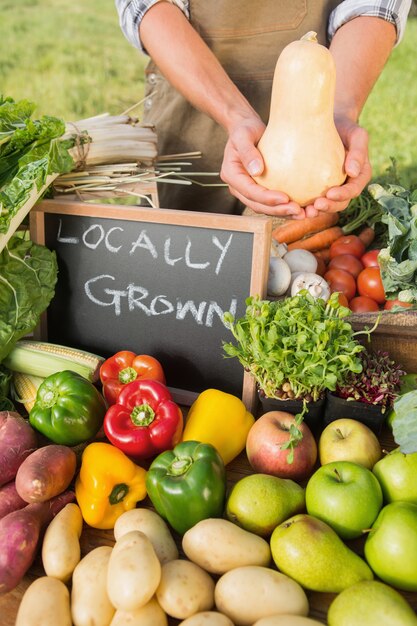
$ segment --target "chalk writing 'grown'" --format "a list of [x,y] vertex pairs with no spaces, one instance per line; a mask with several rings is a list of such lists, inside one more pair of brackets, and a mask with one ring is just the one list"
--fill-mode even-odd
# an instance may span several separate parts
[[[90,279],[85,284],[85,293],[90,300],[99,306],[106,307],[113,307],[115,316],[120,316],[122,312],[122,302],[126,301],[128,311],[140,310],[148,317],[173,314],[177,320],[183,320],[190,314],[197,324],[212,327],[215,319],[219,319],[224,326],[223,316],[225,312],[216,301],[203,301],[196,305],[193,300],[183,301],[177,297],[174,304],[164,295],[151,296],[146,288],[132,284],[130,284],[123,290],[112,289],[108,287],[100,288],[100,282],[112,281],[116,280],[114,276],[103,274]],[[232,315],[236,315],[237,307],[237,298],[232,297],[227,309]],[[111,298],[104,299],[107,295]],[[94,289],[98,286],[98,292]]]

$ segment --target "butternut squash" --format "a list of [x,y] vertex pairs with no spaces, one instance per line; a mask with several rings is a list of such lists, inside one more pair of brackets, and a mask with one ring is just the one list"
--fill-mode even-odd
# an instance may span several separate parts
[[317,42],[316,34],[312,30],[302,38],[287,45],[279,56],[274,73],[269,121],[265,131],[259,142],[258,146],[265,163],[265,169],[261,176],[254,178],[257,182],[267,188],[285,192],[291,199],[303,206],[310,204],[318,197],[323,196],[329,188],[343,183],[346,177],[344,170],[345,149],[334,124],[334,99],[336,76],[335,63],[328,49]]

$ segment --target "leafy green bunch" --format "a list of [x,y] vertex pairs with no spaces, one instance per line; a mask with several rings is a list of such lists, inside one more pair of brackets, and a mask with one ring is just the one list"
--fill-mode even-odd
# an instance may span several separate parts
[[[41,314],[46,310],[54,296],[58,270],[55,252],[51,251],[46,247],[32,242],[19,233],[14,235],[10,240],[7,247],[0,253],[0,362],[5,358],[18,340],[32,331],[39,323]],[[1,390],[2,377],[0,374],[0,392]]]
[[384,290],[389,299],[398,299],[405,302],[417,303],[417,190],[411,191],[399,185],[386,185],[372,184],[368,186],[369,194],[378,202],[383,212],[381,220],[388,227],[388,239],[387,246],[380,251],[378,258]]
[[0,233],[7,233],[11,220],[25,203],[34,189],[41,190],[49,174],[69,172],[73,168],[74,162],[68,151],[73,145],[73,140],[65,140],[61,139],[65,131],[65,123],[60,119],[49,116],[44,116],[37,120],[31,118],[36,105],[26,100],[21,100],[16,102],[11,98],[4,98],[0,97]]
[[[372,247],[377,248],[386,247],[388,239],[388,229],[386,223],[383,222],[384,209],[374,196],[370,192],[371,184],[362,191],[360,195],[350,201],[348,207],[339,214],[339,218],[338,225],[341,226],[344,234],[359,234],[363,227],[371,227],[375,233],[375,239]],[[400,185],[400,174],[397,167],[397,162],[395,158],[391,157],[391,163],[384,174],[378,178],[374,179],[372,183],[378,183],[383,186],[392,185]]]
[[352,326],[346,319],[350,313],[349,309],[340,305],[337,294],[332,294],[328,302],[315,298],[304,290],[295,296],[273,301],[262,300],[258,297],[249,297],[246,301],[247,306],[245,316],[236,321],[230,313],[225,313],[225,322],[238,344],[224,343],[223,347],[228,357],[237,357],[245,369],[253,376],[261,390],[270,398],[279,398],[283,386],[290,386],[295,399],[317,400],[322,397],[327,389],[332,391],[343,382],[349,372],[361,373],[362,367],[360,354],[364,349],[355,336]]

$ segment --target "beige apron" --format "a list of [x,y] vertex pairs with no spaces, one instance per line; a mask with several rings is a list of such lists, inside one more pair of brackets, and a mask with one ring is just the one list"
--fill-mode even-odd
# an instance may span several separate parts
[[[332,0],[190,0],[190,22],[214,53],[230,77],[265,122],[268,120],[272,79],[277,59],[284,46],[311,30],[317,31],[320,43],[326,44],[327,21],[330,13],[339,2]],[[152,94],[145,103],[144,121],[155,125],[158,137],[158,151],[160,155],[196,151],[201,151],[202,158],[194,161],[190,171],[220,172],[224,148],[227,138],[225,131],[208,116],[199,112],[191,105],[162,77],[152,60],[146,70],[147,80],[146,95]],[[224,187],[208,187],[161,184],[159,188],[160,207],[220,213],[240,214],[244,206]]]

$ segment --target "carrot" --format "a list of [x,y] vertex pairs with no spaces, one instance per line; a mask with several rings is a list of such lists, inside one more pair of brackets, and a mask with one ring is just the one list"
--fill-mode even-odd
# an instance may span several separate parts
[[288,245],[288,250],[297,249],[304,249],[313,252],[327,248],[337,239],[343,235],[343,229],[337,226],[333,226],[304,239],[298,240]]
[[374,240],[375,236],[375,232],[373,228],[368,226],[364,227],[362,231],[358,234],[359,239],[361,239],[361,240],[367,249]]
[[280,243],[290,244],[291,243],[318,232],[323,231],[337,224],[339,217],[338,213],[320,213],[318,216],[301,220],[287,220],[287,222],[275,228],[272,233],[273,238]]

